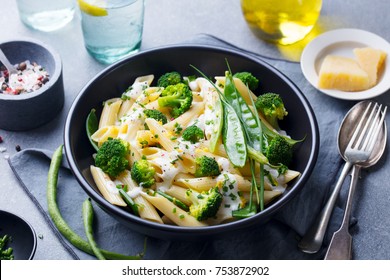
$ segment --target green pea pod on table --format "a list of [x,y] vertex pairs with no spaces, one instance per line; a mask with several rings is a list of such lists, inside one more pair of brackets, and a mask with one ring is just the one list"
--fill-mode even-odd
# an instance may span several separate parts
[[[58,206],[57,201],[57,190],[58,176],[61,163],[62,159],[62,153],[63,145],[60,145],[54,153],[51,161],[48,174],[47,187],[47,203],[49,215],[52,221],[60,233],[73,245],[77,248],[91,255],[95,255],[89,243],[80,236],[75,232],[74,232],[63,218]],[[129,256],[121,254],[100,249],[102,253],[107,259],[126,260],[138,260],[142,258],[141,256]]]
[[104,260],[106,259],[97,245],[97,244],[94,238],[93,231],[93,223],[94,213],[92,204],[90,200],[91,199],[86,199],[83,204],[82,207],[82,212],[83,220],[86,236],[90,245],[90,246],[96,257],[100,260]]

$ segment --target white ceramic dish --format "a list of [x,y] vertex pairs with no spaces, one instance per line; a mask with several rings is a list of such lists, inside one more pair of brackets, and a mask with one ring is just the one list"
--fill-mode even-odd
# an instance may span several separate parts
[[[367,31],[356,29],[337,29],[321,34],[309,43],[305,48],[301,57],[301,65],[302,71],[306,79],[316,88],[323,93],[332,97],[347,100],[360,100],[369,99],[380,95],[386,92],[390,87],[390,44],[384,39],[377,35]],[[365,91],[352,92],[348,92],[337,90],[318,89],[318,80],[320,67],[325,56],[330,54],[353,58],[353,48],[369,47],[385,51],[387,55],[383,70],[379,76],[377,85]]]

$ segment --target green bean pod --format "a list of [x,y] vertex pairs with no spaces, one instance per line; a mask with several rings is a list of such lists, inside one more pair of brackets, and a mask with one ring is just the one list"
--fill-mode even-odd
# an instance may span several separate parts
[[90,246],[96,257],[100,260],[105,260],[105,258],[102,253],[98,247],[93,234],[93,221],[94,215],[92,203],[91,204],[90,199],[86,199],[83,204],[82,207],[82,212],[83,220],[86,236],[90,245]]
[[[61,162],[62,158],[62,153],[63,145],[60,145],[54,153],[51,162],[48,174],[47,187],[47,202],[49,215],[51,218],[54,224],[62,235],[73,245],[77,248],[91,255],[95,255],[89,243],[72,230],[67,223],[63,218],[58,207],[57,202],[57,189],[58,175]],[[104,250],[101,250],[102,254],[108,259],[127,260],[137,260],[142,258],[139,256],[130,256],[124,255],[117,253]]]
[[164,191],[157,190],[157,193],[167,199],[171,202],[185,211],[189,211],[189,207],[181,201],[180,200],[173,197],[163,192]]
[[134,201],[126,192],[126,191],[120,188],[121,189],[118,189],[120,195],[126,203],[132,210],[135,215],[139,216],[139,211],[138,206]]

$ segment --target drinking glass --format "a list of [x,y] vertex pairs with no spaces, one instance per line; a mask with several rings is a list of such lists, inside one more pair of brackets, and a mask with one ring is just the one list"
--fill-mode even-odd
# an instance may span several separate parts
[[105,64],[110,64],[124,57],[139,51],[142,39],[144,12],[144,0],[78,0],[81,13],[81,23],[85,46],[88,52],[98,61]]
[[304,38],[313,28],[320,14],[322,6],[322,0],[241,0],[241,5],[244,16],[248,24],[254,33],[259,37],[264,40],[285,45],[292,44]]
[[17,0],[17,4],[19,12],[20,17],[23,23],[30,27],[38,30],[47,32],[56,30],[63,27],[67,24],[73,19],[75,10],[75,0]]

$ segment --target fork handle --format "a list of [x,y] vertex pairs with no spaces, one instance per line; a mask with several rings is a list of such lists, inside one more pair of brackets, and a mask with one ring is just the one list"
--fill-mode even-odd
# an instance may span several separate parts
[[334,233],[326,254],[325,256],[325,260],[350,260],[352,256],[352,237],[349,232],[349,223],[351,215],[353,198],[358,180],[361,167],[356,164],[353,169],[351,178],[350,187],[347,199],[346,206],[344,214],[342,223],[339,229]]
[[318,252],[322,246],[324,236],[332,213],[340,191],[343,184],[344,180],[353,164],[347,161],[344,166],[339,178],[326,204],[317,218],[306,233],[298,244],[299,249],[304,252],[312,254]]

